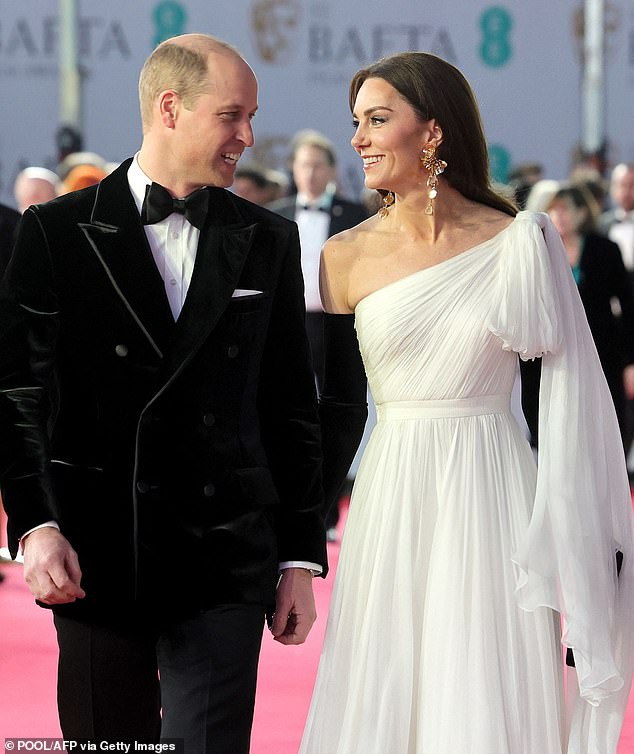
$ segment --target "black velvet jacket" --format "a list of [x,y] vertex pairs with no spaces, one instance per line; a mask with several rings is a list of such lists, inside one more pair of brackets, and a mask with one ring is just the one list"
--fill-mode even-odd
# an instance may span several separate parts
[[[192,611],[224,602],[273,603],[278,561],[319,562],[326,570],[320,440],[313,377],[306,334],[297,231],[294,224],[220,189],[214,191],[213,208],[201,235],[189,293],[178,321],[174,320],[127,182],[128,161],[98,185],[27,210],[0,295],[0,477],[13,551],[22,532],[53,518],[79,554],[86,599],[57,609],[75,615],[120,612],[139,604],[167,611]],[[262,293],[232,298],[235,288]]]

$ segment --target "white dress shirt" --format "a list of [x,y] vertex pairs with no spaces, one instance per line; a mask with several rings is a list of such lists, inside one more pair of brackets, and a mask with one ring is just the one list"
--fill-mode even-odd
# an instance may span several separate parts
[[305,300],[307,312],[323,312],[319,286],[319,270],[321,250],[329,236],[330,218],[330,209],[332,201],[332,195],[326,192],[316,201],[310,203],[305,195],[297,193],[295,219],[298,226],[301,249],[301,264],[305,288]]
[[634,212],[627,213],[623,211],[619,212],[617,210],[616,214],[617,221],[610,228],[607,236],[619,246],[625,267],[630,271],[634,270]]

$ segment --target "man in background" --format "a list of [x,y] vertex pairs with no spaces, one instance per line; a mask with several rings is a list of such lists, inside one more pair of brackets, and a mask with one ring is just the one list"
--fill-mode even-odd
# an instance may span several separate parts
[[599,230],[619,245],[624,264],[630,275],[631,280],[634,285],[634,164],[621,163],[614,167],[611,175],[610,188],[610,196],[613,206],[600,217],[599,224]]
[[23,213],[29,206],[50,201],[59,195],[61,187],[61,181],[57,174],[46,168],[35,166],[25,168],[17,175],[14,185],[14,193],[19,212]]
[[[319,266],[321,249],[326,240],[333,235],[357,225],[368,217],[368,211],[363,204],[345,199],[336,193],[336,154],[333,143],[318,131],[304,130],[297,133],[293,139],[290,163],[296,193],[269,205],[270,209],[297,223],[300,237],[302,266],[305,287],[306,321],[318,388],[322,390],[324,373],[323,314],[319,288]],[[328,539],[335,542],[338,517],[337,507],[333,506],[327,513],[326,525]]]

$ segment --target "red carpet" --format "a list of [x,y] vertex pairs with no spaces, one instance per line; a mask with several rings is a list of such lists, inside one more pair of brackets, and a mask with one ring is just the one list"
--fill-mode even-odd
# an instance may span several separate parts
[[[1,567],[7,578],[0,587],[0,610],[2,630],[0,641],[0,687],[3,693],[0,708],[0,746],[6,737],[60,737],[55,708],[55,686],[56,642],[49,613],[35,607],[22,580],[22,568],[16,564]],[[306,644],[300,647],[284,647],[273,641],[268,634],[264,638],[260,669],[251,754],[296,754],[312,690],[327,614],[327,609],[338,552],[338,545],[329,545],[332,572],[326,580],[316,579],[315,584],[319,619]],[[634,702],[631,701],[619,748],[619,754],[634,754]]]

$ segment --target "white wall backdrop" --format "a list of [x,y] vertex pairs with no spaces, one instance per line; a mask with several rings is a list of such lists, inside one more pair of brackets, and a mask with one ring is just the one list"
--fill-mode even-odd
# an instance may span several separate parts
[[[407,0],[95,0],[80,0],[80,41],[84,88],[84,148],[101,153],[107,160],[118,161],[133,153],[141,142],[136,87],[139,68],[155,44],[170,35],[194,31],[212,32],[236,45],[254,67],[260,83],[260,110],[255,121],[256,141],[253,157],[272,166],[283,167],[289,139],[299,128],[314,127],[330,137],[339,150],[342,189],[353,195],[361,189],[361,169],[348,141],[353,131],[347,104],[347,85],[354,71],[383,55],[410,48],[435,52],[458,66],[471,82],[478,97],[491,150],[494,176],[503,181],[510,165],[529,160],[541,161],[549,178],[567,176],[573,151],[580,139],[581,46],[578,32],[582,0]],[[12,184],[17,171],[29,163],[55,167],[55,132],[58,125],[57,51],[58,47],[57,1],[51,0],[0,0],[0,79],[2,126],[0,133],[0,200],[12,204]],[[606,115],[612,160],[634,159],[634,0],[609,0],[608,79]]]

